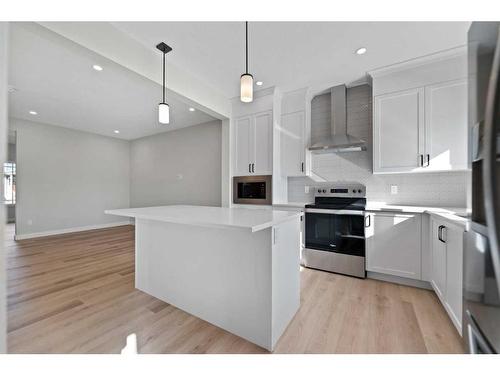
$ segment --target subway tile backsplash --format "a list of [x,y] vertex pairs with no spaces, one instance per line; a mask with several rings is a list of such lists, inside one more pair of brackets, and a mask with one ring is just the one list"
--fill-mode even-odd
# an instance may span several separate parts
[[[372,175],[372,107],[371,86],[363,85],[347,89],[347,121],[348,133],[363,139],[367,142],[367,151],[343,153],[339,154],[325,154],[313,155],[312,164],[312,172],[329,182],[344,181],[354,181],[366,185],[367,199],[374,201],[380,201],[392,204],[451,207],[466,207],[466,185],[469,172],[455,172],[379,175]],[[313,98],[312,105],[311,138],[314,143],[330,129],[330,94],[325,94]],[[292,202],[312,201],[314,197],[314,192],[305,193],[305,186],[314,186],[319,184],[310,178],[302,177],[288,177],[288,199]],[[398,194],[391,194],[391,185],[398,185]]]

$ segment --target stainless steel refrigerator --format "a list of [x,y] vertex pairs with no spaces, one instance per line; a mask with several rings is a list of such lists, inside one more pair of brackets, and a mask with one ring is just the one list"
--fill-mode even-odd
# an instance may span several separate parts
[[500,22],[473,22],[468,32],[469,116],[469,145],[472,174],[471,194],[472,206],[471,222],[465,236],[464,259],[464,281],[463,285],[464,307],[464,339],[470,353],[500,353],[500,179]]

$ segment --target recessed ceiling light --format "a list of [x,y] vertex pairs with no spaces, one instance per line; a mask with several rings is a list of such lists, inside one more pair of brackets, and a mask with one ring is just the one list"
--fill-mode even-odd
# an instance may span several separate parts
[[366,53],[367,51],[368,50],[364,47],[362,47],[360,48],[355,51],[357,53],[355,54],[361,55]]
[[261,81],[257,81],[256,84],[258,86],[262,86],[263,84],[263,82]]
[[103,69],[103,67],[99,65],[96,64],[92,66],[94,70],[98,71],[102,71]]
[[195,108],[191,107],[189,109],[190,112],[194,112],[195,110]]
[[115,134],[119,134],[121,132],[118,130],[114,130],[114,131]]
[[35,111],[31,110],[30,112],[29,110],[29,114],[33,115],[37,115],[38,113]]

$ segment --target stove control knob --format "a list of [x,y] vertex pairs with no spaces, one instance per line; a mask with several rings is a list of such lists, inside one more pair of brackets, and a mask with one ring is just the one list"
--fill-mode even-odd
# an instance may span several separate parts
[[322,192],[325,193],[326,193],[326,189],[323,189]]
[[318,189],[318,193],[321,193],[321,189]]
[[356,190],[354,189],[351,191],[354,193],[356,193]]
[[358,193],[362,193],[362,190],[360,189],[359,188]]

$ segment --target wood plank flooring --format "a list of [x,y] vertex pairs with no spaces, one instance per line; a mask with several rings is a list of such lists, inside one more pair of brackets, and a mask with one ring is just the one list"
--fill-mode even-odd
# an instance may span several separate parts
[[[172,306],[134,289],[134,230],[133,225],[20,241],[13,241],[12,226],[6,233],[8,280],[8,349],[10,353],[119,353],[125,345],[127,336],[136,333],[139,353],[268,353],[261,348]],[[433,292],[369,279],[364,280],[308,269],[301,269],[301,307],[277,345],[274,353],[463,353],[462,341]]]

